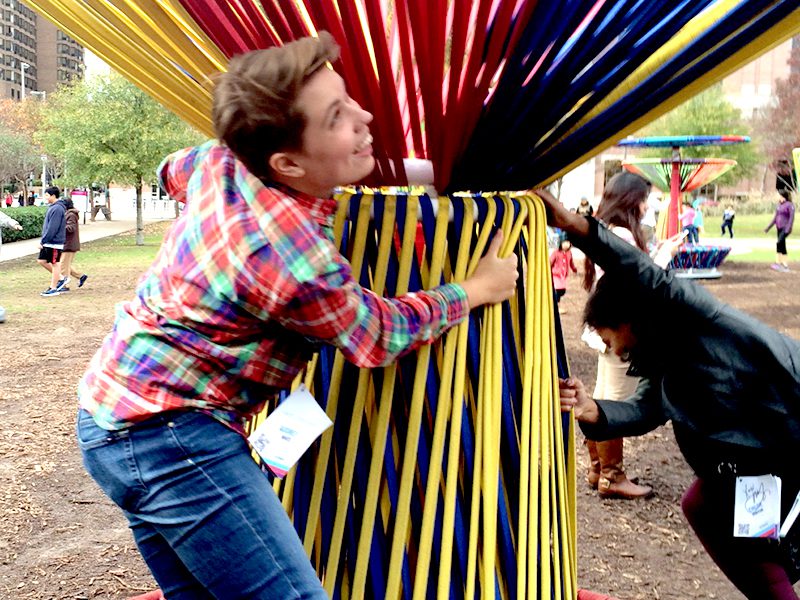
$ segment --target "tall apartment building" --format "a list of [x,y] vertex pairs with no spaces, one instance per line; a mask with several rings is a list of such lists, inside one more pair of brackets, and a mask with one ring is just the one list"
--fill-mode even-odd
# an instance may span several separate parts
[[20,99],[28,95],[54,92],[59,85],[84,76],[84,50],[79,44],[48,21],[39,16],[19,0],[0,0],[0,98]]

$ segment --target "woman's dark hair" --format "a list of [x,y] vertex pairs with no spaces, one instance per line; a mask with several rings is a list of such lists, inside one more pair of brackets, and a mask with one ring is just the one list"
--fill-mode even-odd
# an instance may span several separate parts
[[[641,218],[641,204],[646,200],[651,188],[650,184],[640,176],[624,171],[613,176],[607,183],[601,200],[595,213],[595,217],[610,226],[623,227],[631,231],[637,246],[643,251],[647,250],[646,240],[640,224]],[[595,270],[593,261],[587,257],[584,264],[584,277],[583,286],[587,291],[591,290],[595,280]]]
[[67,209],[69,210],[74,208],[74,204],[71,198],[64,198],[64,202]]
[[606,274],[598,282],[590,294],[583,311],[583,324],[595,329],[600,328],[618,329],[621,325],[628,324],[637,329],[641,326],[645,316],[644,301],[630,284],[612,274]]

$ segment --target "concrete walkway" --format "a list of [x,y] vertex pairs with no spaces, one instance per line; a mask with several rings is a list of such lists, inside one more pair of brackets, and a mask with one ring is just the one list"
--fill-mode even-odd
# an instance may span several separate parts
[[[99,219],[94,222],[88,221],[80,226],[80,238],[82,244],[87,242],[128,232],[136,229],[136,220],[115,220],[109,221]],[[3,243],[0,253],[0,262],[28,256],[38,255],[40,238],[34,238],[10,243]],[[155,221],[145,219],[145,224]]]

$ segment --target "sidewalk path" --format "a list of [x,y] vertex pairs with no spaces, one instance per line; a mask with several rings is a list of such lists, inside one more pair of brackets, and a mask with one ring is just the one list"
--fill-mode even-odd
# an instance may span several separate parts
[[[108,221],[99,219],[94,222],[88,221],[80,226],[80,239],[82,244],[88,242],[102,238],[113,236],[135,230],[136,226],[136,220],[116,220]],[[31,239],[2,244],[2,249],[0,253],[0,262],[28,256],[38,255],[40,238]],[[158,220],[145,220],[145,224]]]

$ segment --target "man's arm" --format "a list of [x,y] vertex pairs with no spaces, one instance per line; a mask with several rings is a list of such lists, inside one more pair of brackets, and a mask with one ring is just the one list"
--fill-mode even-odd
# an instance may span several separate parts
[[204,158],[213,142],[207,142],[201,146],[185,148],[175,152],[166,157],[156,171],[161,188],[168,194],[171,199],[180,202],[186,202],[187,190],[189,180],[195,172],[197,163]]
[[18,230],[22,230],[22,226],[15,220],[4,213],[0,212],[0,227],[4,227]]

